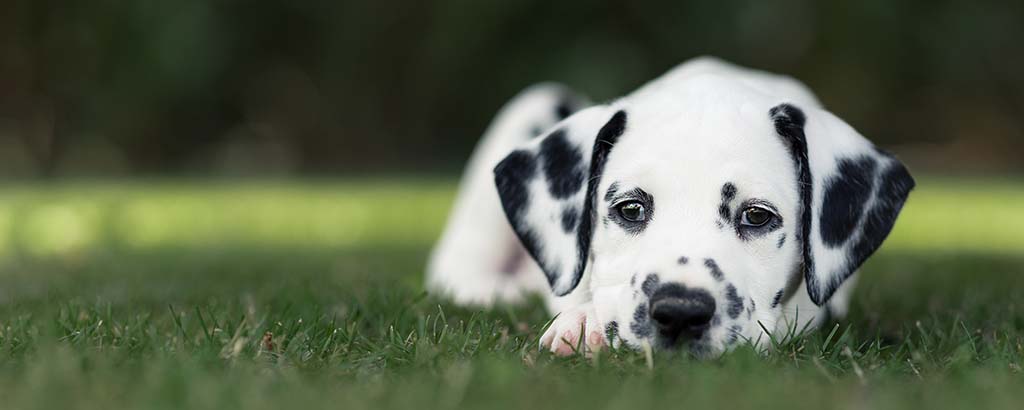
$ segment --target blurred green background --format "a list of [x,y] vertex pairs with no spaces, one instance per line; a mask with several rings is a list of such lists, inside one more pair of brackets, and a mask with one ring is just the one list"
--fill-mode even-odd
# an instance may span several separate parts
[[710,53],[744,65],[795,75],[810,85],[828,107],[876,142],[899,153],[915,170],[949,173],[1015,172],[1024,169],[1024,52],[1024,3],[1017,1],[890,1],[824,2],[808,0],[758,1],[482,1],[460,0],[400,1],[291,1],[193,0],[156,2],[96,0],[5,0],[0,15],[0,177],[175,175],[320,175],[423,172],[452,174],[460,168],[488,119],[506,99],[531,82],[560,80],[600,101],[621,95],[689,57]]

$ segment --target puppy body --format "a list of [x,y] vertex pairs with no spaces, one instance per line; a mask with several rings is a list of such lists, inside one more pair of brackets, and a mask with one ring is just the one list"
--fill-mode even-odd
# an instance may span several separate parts
[[884,240],[914,182],[902,165],[824,109],[806,86],[791,78],[748,69],[706,57],[688,61],[616,102],[588,107],[585,99],[560,86],[548,84],[527,89],[503,108],[481,141],[468,166],[446,231],[435,249],[428,268],[428,288],[453,296],[458,303],[487,305],[499,301],[514,302],[530,292],[545,292],[550,312],[558,315],[540,342],[555,352],[569,353],[581,330],[589,346],[610,344],[634,347],[685,348],[702,357],[723,352],[745,339],[760,344],[791,329],[817,326],[829,315],[846,313],[853,272]]

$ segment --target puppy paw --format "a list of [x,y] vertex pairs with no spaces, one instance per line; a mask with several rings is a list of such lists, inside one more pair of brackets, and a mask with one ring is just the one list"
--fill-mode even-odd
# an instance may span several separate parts
[[568,356],[578,352],[589,356],[592,353],[599,350],[606,345],[605,337],[602,329],[596,321],[596,314],[591,302],[565,310],[557,316],[540,339],[540,349],[547,349],[559,356]]

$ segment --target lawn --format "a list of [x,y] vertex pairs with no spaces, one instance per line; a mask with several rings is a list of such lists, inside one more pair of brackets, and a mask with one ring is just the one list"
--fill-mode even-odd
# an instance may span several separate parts
[[594,360],[554,357],[537,351],[537,338],[548,316],[536,305],[480,311],[457,308],[422,292],[422,265],[441,227],[455,188],[453,181],[430,179],[276,182],[222,181],[65,182],[48,184],[8,183],[0,187],[0,409],[116,408],[265,409],[316,407],[352,409],[369,408],[686,408],[1019,408],[1024,389],[1024,181],[1013,179],[922,178],[889,242],[865,265],[850,319],[779,345],[764,356],[747,347],[707,363],[668,353],[657,353],[650,370],[642,354],[626,351],[605,352]]

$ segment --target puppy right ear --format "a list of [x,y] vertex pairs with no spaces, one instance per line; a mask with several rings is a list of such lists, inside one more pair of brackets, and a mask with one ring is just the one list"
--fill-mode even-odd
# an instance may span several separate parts
[[915,183],[907,168],[894,156],[876,147],[848,124],[824,110],[813,108],[806,112],[791,104],[781,104],[769,110],[769,115],[792,156],[796,167],[801,200],[801,218],[798,222],[802,250],[804,275],[808,293],[812,301],[820,306],[827,302],[833,294],[881,245],[890,232]]
[[516,234],[528,252],[544,271],[554,293],[559,296],[567,294],[577,286],[586,267],[593,232],[595,192],[600,181],[608,154],[627,128],[627,113],[621,110],[616,111],[607,106],[598,106],[582,110],[555,126],[545,134],[508,154],[494,169],[495,181],[503,209]]

